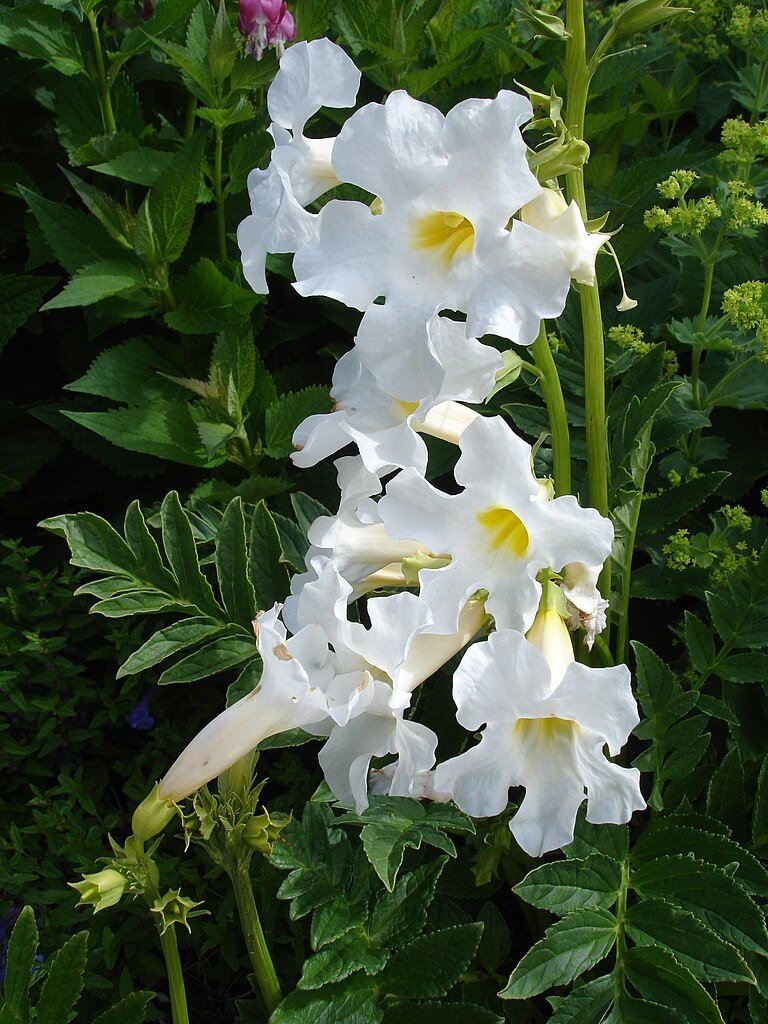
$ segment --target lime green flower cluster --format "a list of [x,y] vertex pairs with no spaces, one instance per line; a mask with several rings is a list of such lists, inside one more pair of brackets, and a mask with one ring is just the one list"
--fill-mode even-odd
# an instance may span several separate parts
[[721,140],[724,150],[719,159],[730,164],[750,166],[758,158],[768,156],[768,119],[763,119],[753,124],[746,121],[741,117],[725,120],[721,132]]
[[[644,332],[638,327],[631,325],[620,325],[609,328],[608,333],[608,339],[616,344],[623,350],[630,350],[641,356],[647,354],[653,348],[653,344],[644,340]],[[672,377],[677,373],[679,366],[677,355],[671,349],[664,352],[664,361],[663,365],[665,376]]]
[[726,290],[724,294],[721,308],[724,316],[734,326],[742,332],[756,332],[756,339],[761,348],[756,357],[761,362],[768,362],[768,285],[760,281],[749,281]]
[[708,569],[713,585],[725,585],[731,575],[746,567],[748,560],[755,555],[745,540],[735,540],[733,534],[748,532],[752,524],[751,518],[741,506],[724,505],[718,512],[710,516],[713,527],[711,533],[698,533],[691,536],[688,530],[682,529],[672,535],[662,549],[667,559],[667,564],[672,570],[683,571],[690,567]]
[[686,0],[685,6],[695,12],[681,24],[677,45],[680,50],[698,61],[715,62],[727,54],[729,47],[723,35],[723,28],[728,22],[731,11],[731,3],[727,0]]
[[751,55],[764,59],[768,54],[768,12],[763,9],[752,9],[744,4],[737,4],[733,11],[730,21],[726,26],[726,33],[736,47]]
[[657,185],[657,189],[662,197],[676,203],[669,209],[654,207],[646,212],[644,219],[645,226],[650,230],[659,230],[671,235],[701,235],[710,224],[721,216],[720,207],[712,196],[705,196],[700,199],[688,199],[687,195],[690,189],[698,178],[697,174],[690,170],[676,170],[666,179]]

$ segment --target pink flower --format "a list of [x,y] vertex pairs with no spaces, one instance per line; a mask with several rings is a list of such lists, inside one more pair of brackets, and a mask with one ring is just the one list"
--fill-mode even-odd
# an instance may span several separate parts
[[247,38],[246,52],[254,55],[257,60],[261,58],[264,49],[273,42],[281,54],[284,41],[292,41],[295,36],[295,28],[292,17],[287,10],[284,0],[239,0],[238,17],[238,29]]
[[284,50],[284,44],[292,42],[296,36],[296,27],[293,17],[284,4],[284,9],[281,17],[274,27],[268,27],[268,44],[276,46],[278,57],[282,57]]

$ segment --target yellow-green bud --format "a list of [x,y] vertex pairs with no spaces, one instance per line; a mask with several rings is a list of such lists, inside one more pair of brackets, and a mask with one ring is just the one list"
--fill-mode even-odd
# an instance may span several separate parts
[[159,796],[157,782],[151,792],[136,809],[132,818],[132,828],[133,834],[138,840],[145,841],[159,834],[171,820],[176,812],[174,806]]
[[188,919],[208,913],[205,911],[195,910],[202,904],[180,895],[180,890],[169,890],[165,895],[156,899],[151,909],[152,914],[156,916],[161,936],[171,927],[177,924],[183,925],[191,934],[191,927]]
[[95,913],[118,903],[128,884],[126,878],[119,872],[111,868],[107,868],[97,873],[83,875],[83,881],[76,883],[68,883],[70,887],[76,890],[80,895],[80,901],[78,905],[92,905]]

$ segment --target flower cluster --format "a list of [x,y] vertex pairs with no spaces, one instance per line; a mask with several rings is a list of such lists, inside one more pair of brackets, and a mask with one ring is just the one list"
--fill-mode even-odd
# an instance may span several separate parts
[[239,0],[238,9],[238,28],[242,35],[246,37],[246,52],[253,55],[259,61],[265,49],[271,45],[275,46],[278,56],[282,56],[285,44],[293,41],[297,33],[293,17],[284,0]]
[[[510,826],[521,847],[534,856],[569,843],[582,801],[592,822],[624,822],[643,805],[637,770],[620,767],[605,756],[618,754],[639,719],[626,666],[595,669],[576,663],[570,630],[581,630],[588,648],[605,624],[606,602],[597,589],[598,574],[611,549],[611,522],[534,475],[532,449],[501,418],[476,412],[506,367],[498,350],[477,340],[489,332],[523,345],[535,340],[543,318],[561,314],[571,281],[593,283],[595,254],[608,236],[588,232],[577,207],[540,185],[528,165],[521,127],[533,116],[529,99],[511,92],[461,103],[446,115],[400,91],[351,115],[335,140],[305,137],[306,121],[322,106],[352,106],[360,76],[345,53],[326,40],[293,46],[285,55],[268,96],[275,146],[268,169],[253,171],[249,185],[253,213],[239,228],[245,273],[255,288],[265,290],[265,253],[295,252],[296,289],[303,295],[327,295],[363,312],[354,346],[337,364],[333,381],[334,412],[306,420],[295,432],[295,465],[308,467],[352,444],[358,453],[338,458],[339,510],[312,523],[305,572],[295,577],[286,603],[259,614],[255,627],[263,668],[260,684],[202,730],[159,783],[160,798],[179,801],[231,766],[269,735],[299,727],[325,739],[318,761],[336,798],[362,812],[372,792],[456,802],[467,814],[490,817],[506,809],[510,787],[523,786],[526,794]],[[464,651],[452,683],[459,724],[481,740],[435,766],[439,736],[413,716],[413,696],[436,672]],[[428,482],[426,434],[454,443],[458,454],[450,492]],[[307,208],[340,181],[368,192],[368,202],[330,199],[317,214]]]

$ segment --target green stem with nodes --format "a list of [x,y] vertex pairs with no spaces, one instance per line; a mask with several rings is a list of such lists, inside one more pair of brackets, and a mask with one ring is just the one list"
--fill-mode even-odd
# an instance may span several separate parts
[[224,199],[222,184],[223,129],[217,127],[215,135],[214,178],[214,195],[217,217],[219,254],[220,259],[225,260],[227,256],[226,233]]
[[619,891],[616,912],[616,958],[612,974],[612,978],[615,995],[614,999],[619,998],[624,986],[624,959],[626,952],[625,923],[627,908],[627,897],[630,879],[630,868],[629,863],[626,859],[622,864],[621,886]]
[[250,854],[238,858],[232,869],[228,871],[232,883],[241,924],[249,956],[267,1009],[270,1014],[284,998],[266,941],[255,903],[249,870]]
[[[586,439],[590,504],[604,516],[608,516],[608,477],[605,398],[605,357],[602,318],[599,289],[595,286],[579,285],[584,345]],[[586,50],[586,32],[583,0],[566,0],[566,24],[570,35],[566,43],[565,71],[568,88],[565,121],[568,128],[575,137],[583,140],[585,114],[590,82],[602,54],[610,42],[606,36],[588,64]],[[566,175],[568,201],[575,200],[585,221],[588,219],[583,168]],[[607,561],[600,579],[601,590],[606,594],[610,589],[610,562]]]
[[171,925],[160,937],[160,942],[165,961],[169,985],[172,1018],[173,1024],[189,1024],[189,1019],[184,981],[175,932],[175,928]]
[[[704,288],[702,302],[697,323],[697,335],[703,334],[711,298],[715,262],[714,255],[705,264]],[[703,347],[703,342],[697,342],[694,347],[692,359],[691,380],[692,401],[695,409],[701,409],[700,381],[700,370]],[[693,462],[695,458],[701,434],[701,427],[692,434],[687,453],[688,461]]]
[[[184,978],[180,960],[174,925],[162,932],[158,915],[152,914],[157,928],[167,973],[171,1006],[172,1024],[189,1024],[189,1018]],[[152,877],[147,871],[147,881],[143,892],[144,898],[151,910],[160,894]],[[145,855],[143,841],[135,837],[135,849],[137,860],[144,865],[152,860]]]
[[87,15],[90,27],[96,63],[99,93],[99,101],[103,125],[106,132],[111,133],[116,131],[116,124],[111,101],[110,86],[105,67],[102,46],[95,12],[91,9]]
[[547,338],[545,327],[543,321],[539,333],[532,348],[548,412],[552,441],[554,482],[556,495],[570,494],[571,480],[570,440],[568,424],[561,384]]

